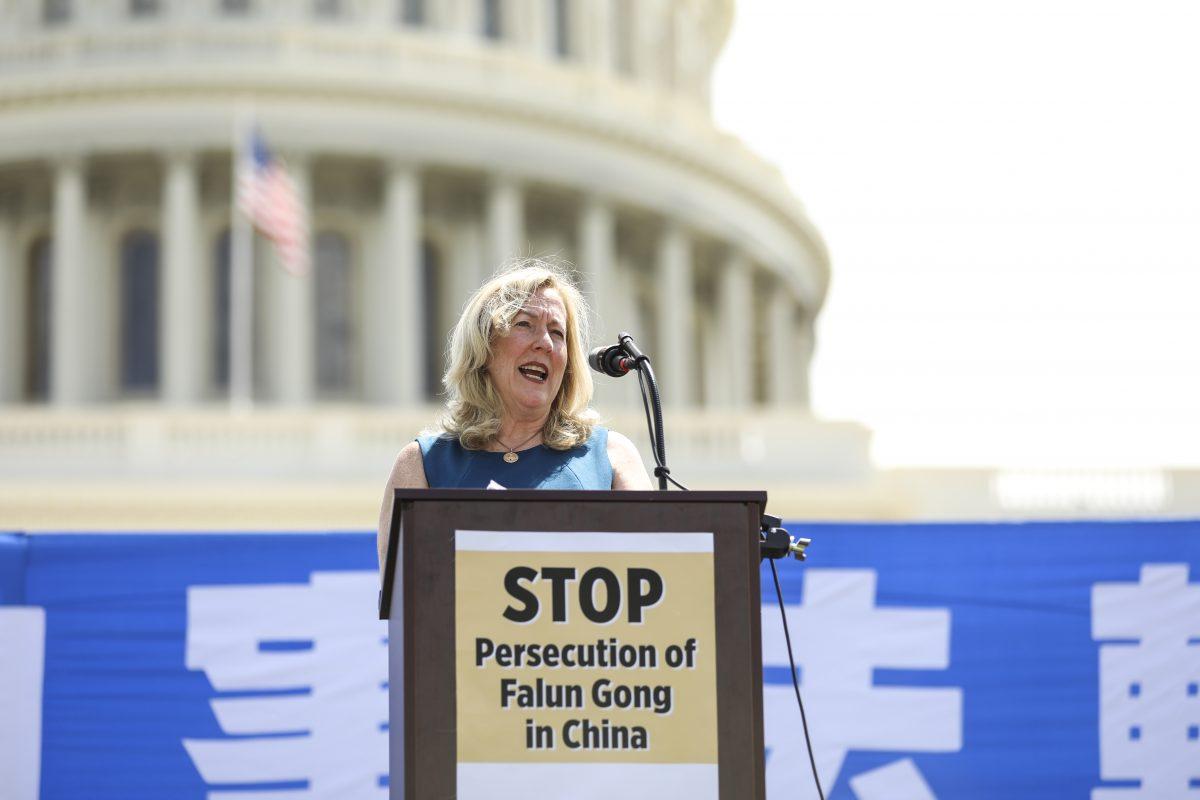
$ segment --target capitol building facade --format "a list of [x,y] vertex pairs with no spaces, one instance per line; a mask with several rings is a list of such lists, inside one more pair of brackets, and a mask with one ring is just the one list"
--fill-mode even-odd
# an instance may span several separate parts
[[[777,171],[713,125],[708,103],[712,69],[732,23],[732,0],[8,0],[0,4],[0,492],[18,524],[82,524],[135,508],[145,521],[256,524],[251,506],[308,508],[312,524],[367,523],[392,454],[435,416],[447,333],[468,293],[499,266],[516,257],[547,257],[575,265],[593,308],[595,345],[629,329],[653,358],[668,408],[668,448],[677,474],[694,474],[703,486],[762,480],[860,479],[868,469],[862,429],[816,422],[807,411],[814,324],[827,290],[830,264],[823,243]],[[310,222],[312,265],[304,278],[280,270],[269,242],[256,243],[252,410],[229,408],[230,239],[235,126],[249,116],[288,166]],[[635,385],[598,379],[597,405],[617,428],[644,436]],[[71,485],[80,517],[38,512]]]

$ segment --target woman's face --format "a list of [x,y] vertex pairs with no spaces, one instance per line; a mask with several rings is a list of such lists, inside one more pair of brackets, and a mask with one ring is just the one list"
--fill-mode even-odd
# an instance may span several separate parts
[[545,287],[536,292],[513,320],[508,332],[494,339],[487,367],[488,374],[502,401],[506,413],[512,417],[526,419],[547,415],[559,391],[568,361],[566,311],[560,294],[555,288]]

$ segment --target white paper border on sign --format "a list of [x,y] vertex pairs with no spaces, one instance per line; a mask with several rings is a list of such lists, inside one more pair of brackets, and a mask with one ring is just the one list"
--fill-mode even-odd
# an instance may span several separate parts
[[[457,767],[457,796],[462,800],[527,800],[532,796],[545,800],[655,800],[665,797],[686,797],[690,800],[718,800],[718,764],[612,763],[494,763],[458,762]],[[457,530],[455,534],[455,550],[463,552],[664,553],[714,553],[713,532],[586,532]]]
[[586,552],[590,553],[611,552],[694,553],[713,552],[713,534],[693,532],[667,533],[593,532],[537,532],[458,530],[455,534],[455,551],[504,552]]
[[484,798],[488,800],[528,800],[531,796],[543,800],[661,800],[674,797],[685,797],[689,800],[718,800],[718,766],[714,764],[592,763],[553,764],[459,763],[457,770],[457,797],[469,800]]

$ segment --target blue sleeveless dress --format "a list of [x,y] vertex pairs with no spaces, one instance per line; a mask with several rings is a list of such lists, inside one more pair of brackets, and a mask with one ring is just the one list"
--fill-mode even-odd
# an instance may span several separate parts
[[503,461],[503,453],[464,449],[457,439],[443,434],[428,434],[416,438],[421,450],[426,478],[430,488],[486,488],[492,480],[508,489],[540,489],[609,490],[612,484],[612,468],[607,455],[607,429],[596,426],[587,443],[566,451],[559,451],[540,445],[518,452],[519,460],[511,464]]

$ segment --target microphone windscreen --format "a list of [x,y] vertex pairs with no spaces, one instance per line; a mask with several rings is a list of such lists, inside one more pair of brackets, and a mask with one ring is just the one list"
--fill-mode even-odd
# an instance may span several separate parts
[[588,356],[588,362],[591,368],[598,372],[605,372],[603,364],[604,360],[604,355],[608,347],[602,346],[593,349]]

